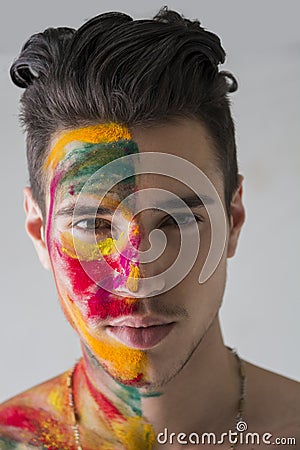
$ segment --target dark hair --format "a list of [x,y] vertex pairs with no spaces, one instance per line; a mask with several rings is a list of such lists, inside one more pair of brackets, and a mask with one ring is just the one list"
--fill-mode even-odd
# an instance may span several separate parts
[[26,89],[21,99],[21,120],[27,133],[27,153],[30,181],[34,197],[44,212],[44,188],[42,169],[50,140],[57,131],[111,121],[129,126],[147,125],[180,117],[198,118],[206,126],[213,139],[220,168],[224,178],[226,207],[228,213],[233,193],[237,187],[237,168],[234,126],[230,111],[228,93],[237,90],[237,82],[229,72],[219,71],[219,64],[224,63],[225,53],[217,36],[201,27],[199,21],[191,21],[164,6],[152,20],[134,20],[126,14],[115,12],[101,14],[91,19],[77,30],[69,28],[48,28],[42,33],[34,34],[25,44],[18,59],[13,63],[10,71],[13,82],[18,86]]

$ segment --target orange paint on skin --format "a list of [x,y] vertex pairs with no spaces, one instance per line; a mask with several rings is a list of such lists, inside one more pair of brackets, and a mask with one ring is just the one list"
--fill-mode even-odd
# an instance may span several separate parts
[[142,373],[145,374],[147,370],[147,358],[145,352],[127,347],[104,334],[100,338],[92,336],[88,329],[86,324],[76,304],[67,296],[69,304],[68,310],[73,322],[76,324],[76,328],[79,330],[93,353],[101,359],[108,363],[110,369],[116,377],[124,382],[132,381]]
[[56,143],[51,150],[45,164],[47,170],[50,166],[53,171],[59,162],[63,159],[66,153],[66,147],[70,142],[77,141],[83,142],[91,144],[96,144],[104,142],[114,142],[121,139],[130,140],[132,136],[127,128],[119,124],[109,123],[105,124],[81,128],[74,130],[65,132]]
[[[105,317],[105,308],[108,307],[108,317],[116,317],[125,313],[129,314],[135,309],[136,299],[119,297],[109,298],[110,293],[103,288],[100,290],[98,285],[80,265],[80,261],[89,265],[95,263],[95,268],[90,265],[92,272],[97,269],[102,276],[106,273],[105,268],[98,267],[101,261],[110,265],[116,272],[112,277],[115,287],[124,282],[121,276],[127,276],[126,288],[137,292],[140,273],[137,263],[131,261],[136,254],[140,239],[139,234],[139,228],[136,226],[131,229],[129,240],[134,247],[126,248],[126,237],[124,232],[120,234],[117,241],[110,237],[93,243],[82,241],[65,230],[53,240],[52,232],[54,213],[55,194],[68,168],[58,164],[73,156],[68,152],[73,150],[67,145],[72,143],[97,144],[113,143],[116,147],[116,155],[120,155],[120,151],[125,147],[118,148],[118,142],[132,139],[129,129],[119,124],[109,123],[64,132],[51,149],[44,166],[45,170],[52,172],[48,230],[47,235],[53,268],[63,309],[71,324],[101,363],[113,376],[125,383],[144,381],[147,370],[147,354],[143,351],[131,348],[109,337],[100,325]],[[109,199],[110,207],[114,210],[121,202]],[[130,214],[125,208],[121,207],[123,218],[128,221]],[[96,148],[93,157],[93,164],[99,150],[99,161],[101,161],[101,148]],[[96,320],[99,325],[98,330],[94,335],[91,327],[95,326]],[[86,164],[81,154],[80,164]],[[91,154],[90,146],[86,158]],[[87,317],[88,308],[91,308]],[[118,253],[117,248],[123,253]]]
[[[143,351],[130,348],[109,337],[104,330],[99,311],[92,318],[86,317],[84,308],[99,287],[84,271],[80,264],[80,260],[89,264],[99,257],[108,261],[115,259],[116,265],[128,277],[127,288],[138,290],[139,266],[129,260],[135,253],[134,248],[128,249],[124,233],[120,233],[118,241],[108,238],[94,244],[76,241],[74,245],[72,233],[60,233],[55,227],[55,205],[57,191],[62,185],[62,177],[67,171],[67,166],[63,160],[68,151],[67,145],[73,141],[91,143],[112,142],[117,144],[119,139],[127,140],[131,139],[128,129],[116,124],[105,124],[93,127],[88,127],[64,133],[51,150],[44,167],[52,177],[50,189],[50,203],[46,236],[52,266],[63,311],[83,342],[111,376],[116,378],[123,389],[131,389],[140,382],[147,383],[147,354]],[[15,434],[17,442],[23,434],[28,445],[51,450],[75,450],[76,445],[74,440],[72,412],[69,404],[67,384],[68,372],[43,389],[43,403],[17,406],[11,410],[7,409],[5,419]],[[99,430],[91,427],[85,429],[85,425],[81,422],[83,440],[85,449],[98,447],[104,450],[114,450],[121,447],[132,450],[149,449],[153,448],[155,437],[153,428],[142,416],[132,409],[133,416],[126,414],[128,408],[121,409],[122,421],[117,410],[120,405],[109,405],[107,400],[101,395],[102,406],[109,413],[107,422],[103,422],[103,428],[106,433],[103,439],[99,438],[101,430],[101,420]],[[135,307],[138,299],[116,297],[111,303],[103,301],[105,294],[104,289],[95,300],[98,304],[102,301],[103,308],[108,315],[113,311],[127,315],[132,314],[135,308],[123,310],[122,305]],[[131,228],[129,239],[137,250],[140,238],[138,226]],[[80,409],[80,416],[89,424],[89,411],[87,406]],[[70,182],[68,192],[72,197],[77,192]],[[116,244],[119,250],[124,249],[127,253],[118,259]],[[129,223],[130,218],[129,211],[123,210],[123,215]],[[81,279],[77,286],[70,275],[73,270],[73,278]],[[74,265],[67,266],[68,258],[73,259]],[[83,398],[86,399],[86,390],[83,390]],[[79,393],[75,385],[75,397]],[[130,262],[125,263],[126,255]]]
[[[123,448],[133,450],[148,449],[152,449],[155,439],[154,428],[145,419],[142,415],[142,411],[134,408],[132,403],[133,399],[129,397],[125,408],[122,404],[117,407],[112,400],[97,389],[86,373],[83,359],[77,365],[75,372],[75,387],[78,388],[76,378],[80,379],[82,384],[81,386],[84,390],[88,391],[98,406],[100,413],[108,428],[112,430],[114,436],[118,443],[122,444]],[[139,409],[141,405],[140,403],[141,399],[137,391],[133,394],[135,388],[127,388],[122,387],[121,390],[129,392],[128,389],[132,390],[131,392],[134,396],[135,406]],[[118,448],[116,443],[114,448]]]

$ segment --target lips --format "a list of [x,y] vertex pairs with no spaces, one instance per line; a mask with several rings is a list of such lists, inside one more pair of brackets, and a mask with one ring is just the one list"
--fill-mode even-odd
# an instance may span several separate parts
[[148,327],[158,325],[163,325],[168,324],[172,322],[171,320],[164,319],[152,316],[129,316],[125,317],[123,316],[112,321],[109,325],[114,326],[125,326],[137,328]]
[[152,348],[160,343],[171,331],[175,324],[175,322],[168,322],[153,318],[127,317],[114,322],[113,325],[108,325],[106,328],[107,333],[114,338],[127,346],[138,349],[144,350]]

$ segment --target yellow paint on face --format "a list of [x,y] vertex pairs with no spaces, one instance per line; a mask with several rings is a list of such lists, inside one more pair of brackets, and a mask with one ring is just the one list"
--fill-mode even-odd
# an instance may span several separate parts
[[141,373],[145,374],[146,372],[147,358],[144,352],[140,350],[132,349],[123,345],[104,335],[102,341],[94,337],[90,334],[77,306],[67,296],[73,321],[84,337],[92,352],[101,359],[110,363],[110,369],[116,377],[126,381],[134,379]]
[[76,238],[69,232],[61,232],[61,251],[73,259],[78,259],[84,261],[93,261],[102,259],[102,256],[110,255],[117,252],[116,244],[119,249],[123,249],[126,243],[126,239],[124,235],[124,232],[120,233],[120,237],[116,240],[110,237],[107,238],[102,241],[89,243]]
[[138,281],[140,277],[140,271],[139,267],[131,262],[130,263],[130,272],[126,283],[126,287],[133,292],[136,292],[138,289]]
[[[112,375],[119,379],[126,381],[134,380],[141,374],[145,375],[147,372],[147,355],[142,351],[128,347],[118,342],[111,338],[103,332],[100,338],[92,335],[80,311],[75,303],[71,299],[67,293],[60,292],[60,294],[64,310],[71,323],[85,341],[99,361],[106,365]],[[73,142],[81,142],[91,144],[119,142],[117,140],[132,140],[131,135],[127,127],[113,123],[108,123],[94,126],[86,127],[64,132],[51,149],[49,154],[45,162],[44,168],[54,171],[59,163],[63,160],[68,151],[67,145]],[[70,257],[76,259],[91,261],[99,259],[103,256],[112,254],[117,251],[116,246],[117,241],[109,237],[101,241],[92,243],[84,242],[76,238],[70,232],[65,232],[61,234],[61,245],[62,251]],[[139,274],[139,269],[132,264],[129,278],[133,288],[137,288],[137,282]],[[126,245],[126,238],[122,232],[118,240],[118,250]],[[56,402],[55,394],[51,401]],[[134,235],[139,232],[136,228]]]
[[78,141],[91,144],[104,143],[109,143],[121,140],[131,140],[131,135],[127,127],[113,123],[107,123],[99,125],[81,128],[65,132],[56,143],[51,150],[45,162],[45,169],[50,167],[53,171],[59,162],[63,159],[66,153],[66,146],[71,142]]

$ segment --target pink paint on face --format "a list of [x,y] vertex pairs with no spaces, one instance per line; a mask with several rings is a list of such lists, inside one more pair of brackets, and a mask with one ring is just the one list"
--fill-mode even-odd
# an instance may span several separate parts
[[[100,364],[115,378],[125,383],[147,382],[147,357],[142,350],[131,348],[119,342],[107,333],[107,327],[116,317],[132,315],[138,308],[138,301],[130,294],[137,290],[139,276],[137,250],[132,245],[140,245],[137,230],[128,233],[131,220],[130,211],[120,204],[125,197],[136,189],[133,167],[124,165],[120,160],[119,166],[97,178],[98,171],[111,161],[117,160],[124,155],[124,148],[130,147],[133,154],[138,152],[137,144],[132,141],[114,141],[109,144],[83,144],[79,141],[70,141],[67,148],[59,148],[59,154],[51,152],[53,164],[47,166],[47,170],[51,171],[49,203],[46,230],[46,241],[61,305],[68,320],[80,337],[83,343],[95,356]],[[125,181],[108,190],[104,197],[100,194],[119,176],[124,175]],[[116,222],[112,223],[112,218],[119,204]],[[130,168],[131,175],[128,181],[126,176]]]
[[[84,266],[86,270],[84,270],[83,265],[78,259],[72,258],[61,251],[61,243],[55,242],[55,253],[51,255],[63,269],[62,277],[67,277],[71,287],[70,298],[74,301],[82,306],[86,315],[90,319],[100,319],[105,320],[108,318],[115,318],[124,315],[130,315],[138,308],[135,300],[124,297],[117,297],[95,283],[94,279],[101,274],[101,285],[105,284],[103,281],[106,275],[109,276],[109,271],[107,263],[111,264],[115,271],[129,273],[127,268],[128,262],[123,255],[125,270],[122,264],[121,258],[114,263],[111,258],[105,257],[106,261],[85,261]],[[111,288],[112,280],[108,278],[107,283]]]
[[[63,252],[60,237],[53,239],[50,232],[53,215],[55,199],[56,194],[60,181],[64,174],[58,167],[52,179],[50,187],[50,202],[47,229],[47,242],[50,253],[51,259],[59,269],[55,271],[58,287],[62,286],[61,291],[67,291],[69,299],[77,304],[86,318],[95,321],[100,320],[105,320],[131,314],[137,310],[137,300],[131,297],[123,297],[112,294],[110,290],[121,288],[124,283],[124,276],[126,280],[130,273],[130,261],[137,259],[137,254],[140,241],[140,237],[136,227],[131,228],[133,231],[129,237],[131,245],[124,248],[120,254],[103,255],[102,259],[87,261],[81,261],[77,258],[73,258]],[[112,278],[108,265],[115,271]],[[73,195],[73,189],[70,185],[69,195]],[[98,279],[100,286],[94,281]]]

